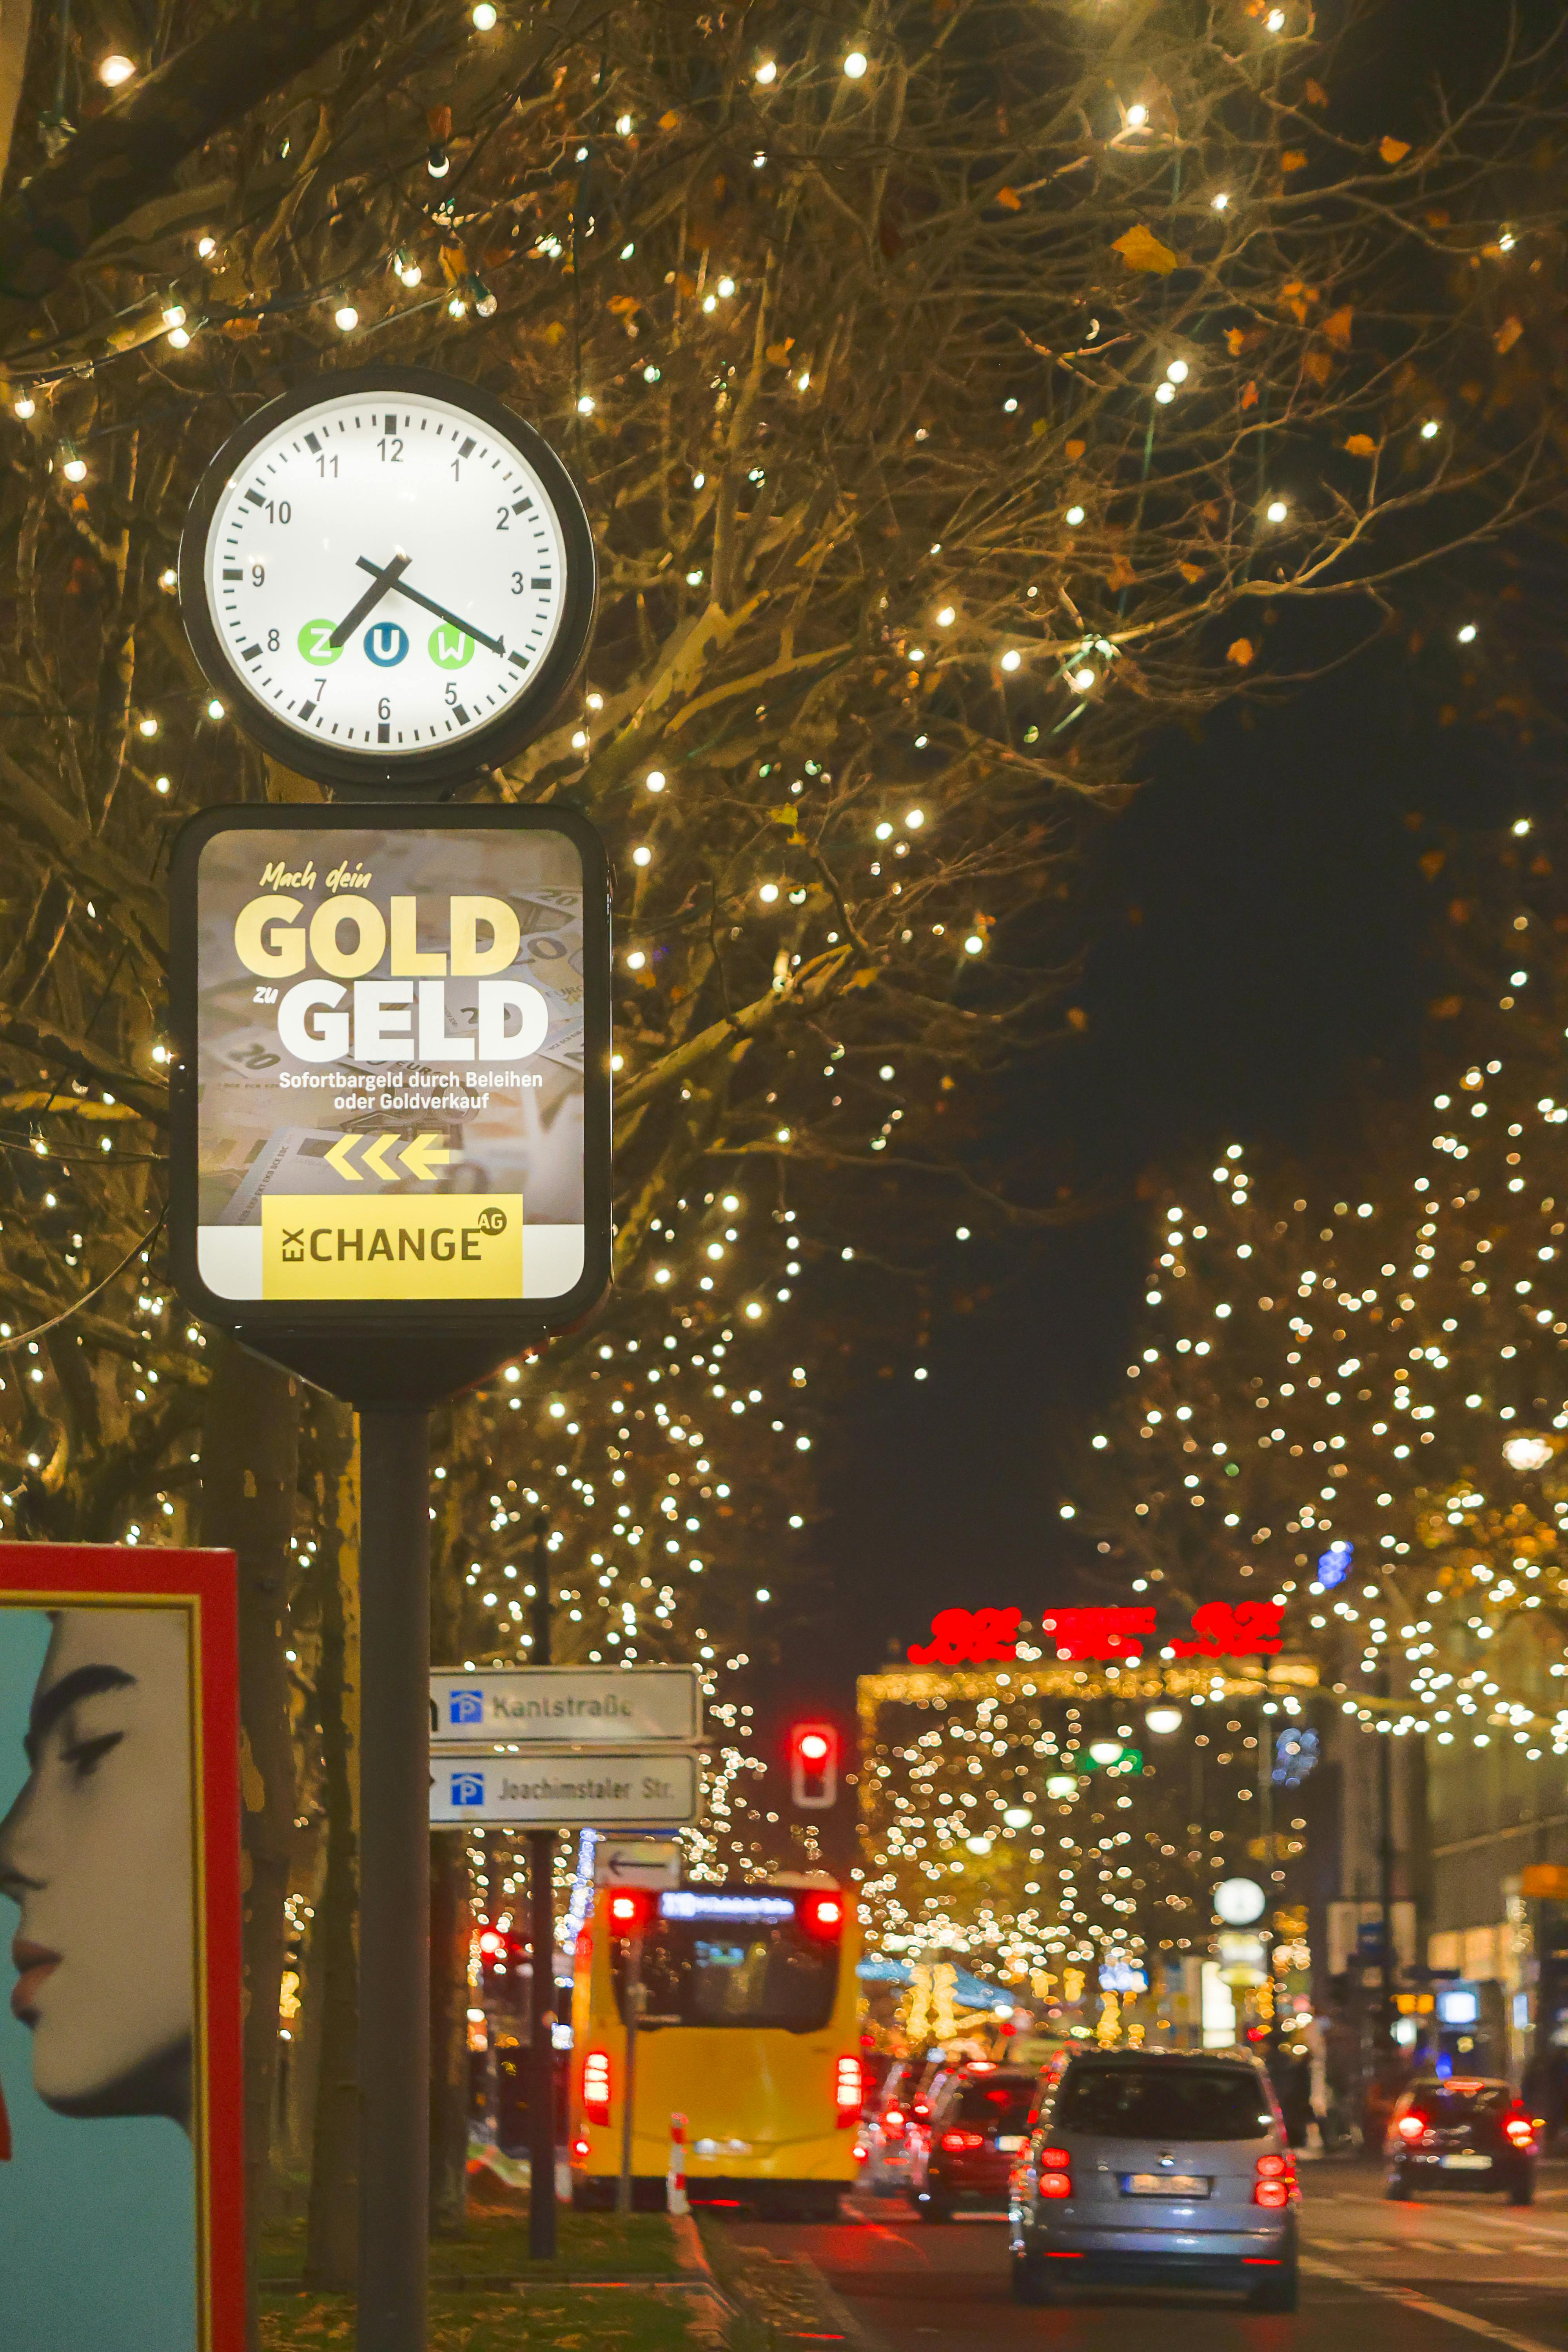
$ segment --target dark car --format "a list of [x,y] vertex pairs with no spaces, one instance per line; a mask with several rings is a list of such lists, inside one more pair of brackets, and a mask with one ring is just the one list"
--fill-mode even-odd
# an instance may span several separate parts
[[1388,2168],[1385,2192],[1390,2200],[1404,2200],[1419,2192],[1447,2188],[1502,2191],[1511,2204],[1524,2206],[1533,2202],[1539,2126],[1504,2080],[1455,2076],[1447,2081],[1421,2080],[1412,2084],[1394,2105],[1384,2146]]
[[1006,2208],[1010,2168],[1026,2142],[1036,2080],[1032,2073],[978,2062],[944,2074],[933,2086],[929,2116],[923,2122],[910,2157],[909,2195],[924,2220],[949,2221],[959,2208],[1000,2212]]
[[1243,2052],[1142,2050],[1080,2052],[1047,2068],[1040,2081],[1037,2114],[1026,2147],[1016,2160],[1009,2197],[1014,2294],[1021,2303],[1042,2304],[1086,2284],[1170,2284],[1241,2288],[1255,2309],[1289,2312],[1298,2306],[1298,2186],[1282,2119],[1268,2077],[1258,2062]]

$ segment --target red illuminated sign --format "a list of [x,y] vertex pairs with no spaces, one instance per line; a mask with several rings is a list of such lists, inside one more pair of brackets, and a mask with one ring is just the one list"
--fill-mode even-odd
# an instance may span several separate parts
[[[1039,1620],[1042,1641],[1061,1661],[1135,1662],[1157,1643],[1155,1608],[1106,1605],[1063,1608],[1048,1612]],[[1239,1658],[1279,1654],[1282,1646],[1282,1605],[1248,1601],[1203,1603],[1193,1614],[1190,1636],[1173,1639],[1169,1647],[1180,1658]],[[908,1648],[912,1664],[951,1666],[1015,1662],[1022,1613],[1018,1609],[949,1607],[932,1619],[930,1643]]]
[[1178,1657],[1239,1657],[1277,1654],[1281,1650],[1283,1609],[1279,1604],[1248,1601],[1233,1604],[1216,1601],[1202,1604],[1193,1614],[1191,1639],[1174,1641],[1173,1645]]
[[1152,1606],[1094,1606],[1055,1610],[1041,1618],[1042,1638],[1054,1643],[1058,1659],[1112,1661],[1138,1658],[1155,1637],[1155,1609]]
[[955,1664],[1012,1662],[1016,1657],[1016,1643],[1022,1613],[1017,1608],[1006,1609],[984,1608],[973,1611],[955,1606],[938,1612],[932,1620],[931,1643],[925,1646],[910,1646],[908,1656],[916,1664]]

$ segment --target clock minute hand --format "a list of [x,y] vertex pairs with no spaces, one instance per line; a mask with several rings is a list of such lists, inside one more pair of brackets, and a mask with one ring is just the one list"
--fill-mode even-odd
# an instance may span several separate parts
[[331,633],[328,642],[333,648],[341,648],[356,627],[393,587],[412,559],[400,552],[385,567],[377,567],[360,560],[362,568],[373,573],[373,583]]
[[[400,578],[390,583],[395,592],[459,630],[498,655],[502,655],[506,650],[502,640],[490,635],[408,584]],[[374,572],[375,569],[365,558],[357,559],[360,568]]]

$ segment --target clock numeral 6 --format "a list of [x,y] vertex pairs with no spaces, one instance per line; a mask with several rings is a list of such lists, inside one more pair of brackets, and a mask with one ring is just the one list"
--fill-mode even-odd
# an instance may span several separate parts
[[388,720],[391,716],[391,706],[389,698],[382,697],[378,704],[378,716],[381,720]]

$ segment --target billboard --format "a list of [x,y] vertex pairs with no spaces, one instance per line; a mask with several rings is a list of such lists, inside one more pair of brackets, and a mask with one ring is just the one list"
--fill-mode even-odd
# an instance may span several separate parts
[[608,930],[605,870],[596,835],[571,811],[506,808],[343,810],[296,806],[210,812],[184,828],[175,853],[174,1008],[177,1034],[173,1245],[181,1289],[220,1324],[373,1322],[391,1316],[494,1317],[527,1304],[554,1321],[595,1299],[608,1275]]
[[244,2342],[239,1819],[235,1562],[227,1552],[0,1544],[0,1925],[16,1975],[0,2009],[0,2257],[6,2342],[40,2347],[111,2344],[117,2352],[241,2352]]

